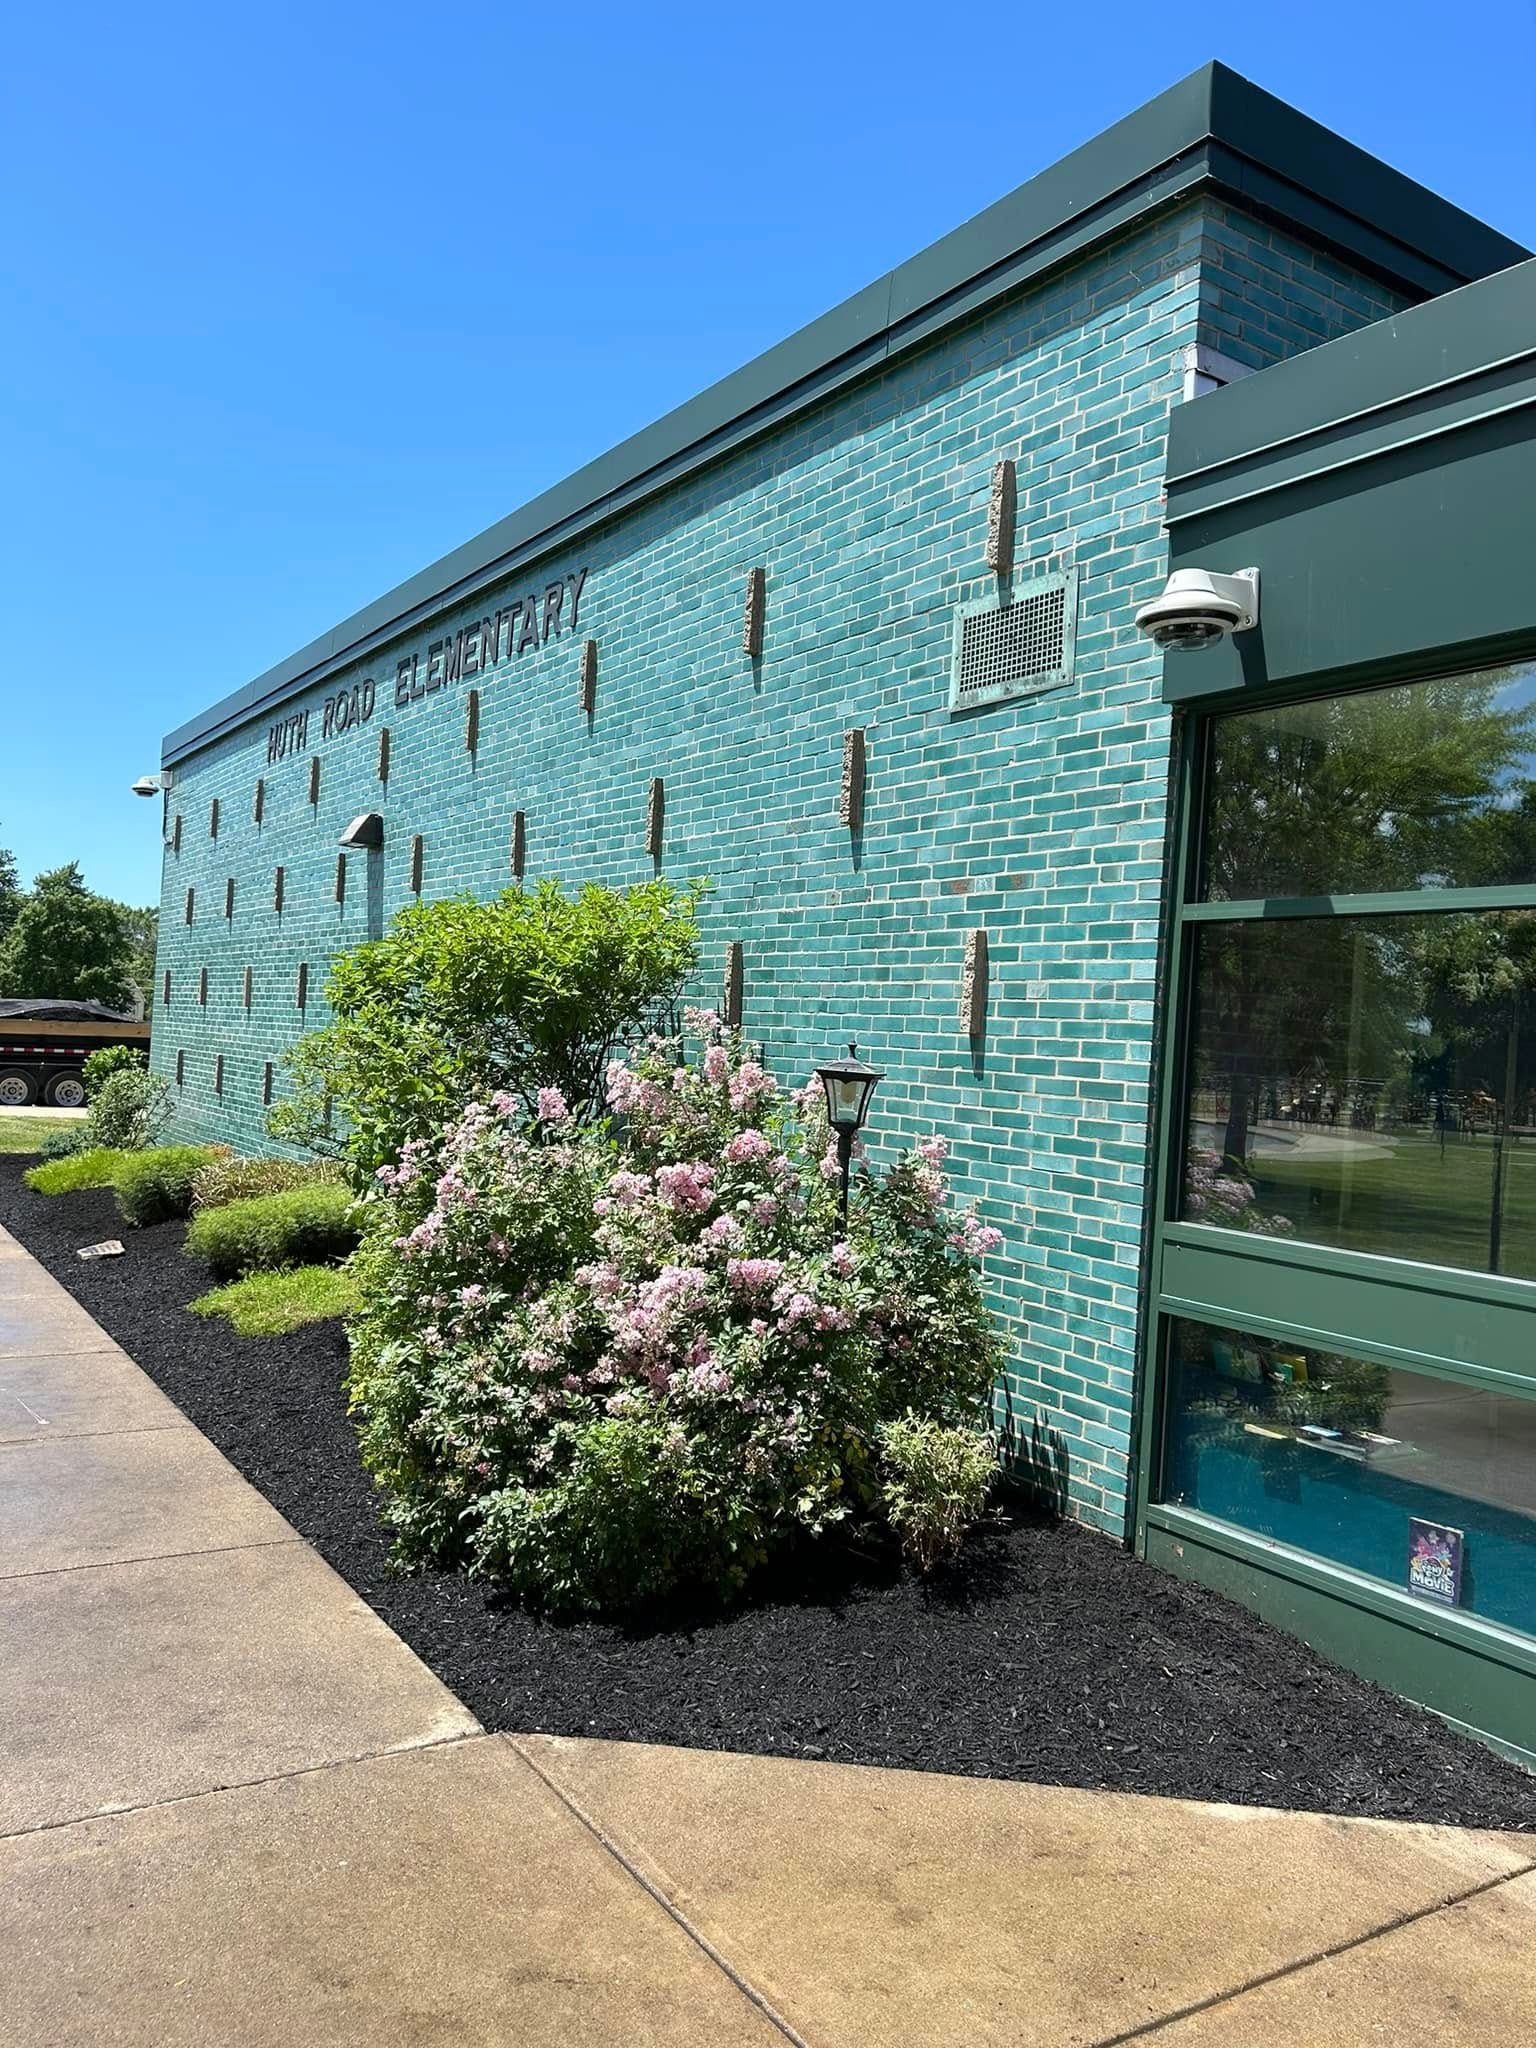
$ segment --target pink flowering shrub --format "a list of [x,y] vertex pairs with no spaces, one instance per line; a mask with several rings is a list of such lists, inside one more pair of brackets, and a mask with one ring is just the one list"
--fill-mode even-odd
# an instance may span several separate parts
[[612,1610],[688,1585],[732,1593],[780,1546],[858,1515],[883,1515],[882,1428],[908,1415],[974,1437],[999,1362],[974,1267],[998,1236],[950,1204],[936,1139],[880,1176],[860,1172],[849,1232],[841,1231],[818,1086],[788,1098],[710,1014],[687,1012],[693,1059],[663,1039],[607,1068],[608,1125],[579,1128],[542,1096],[532,1130],[519,1101],[473,1104],[434,1142],[413,1141],[376,1179],[359,1267],[366,1309],[354,1328],[351,1391],[366,1460],[385,1490],[404,1556],[463,1563],[546,1605]]
[[1255,1187],[1213,1149],[1191,1148],[1186,1159],[1184,1212],[1188,1219],[1217,1227],[1279,1237],[1294,1235],[1294,1224],[1284,1215],[1255,1208]]

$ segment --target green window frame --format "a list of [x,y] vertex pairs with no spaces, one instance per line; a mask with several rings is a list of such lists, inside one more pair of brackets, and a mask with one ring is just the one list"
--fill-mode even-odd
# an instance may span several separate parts
[[[1536,910],[1536,881],[1418,886],[1334,894],[1201,900],[1212,764],[1219,721],[1246,714],[1252,707],[1226,698],[1185,711],[1178,723],[1153,1171],[1149,1181],[1142,1390],[1138,1411],[1135,1542],[1142,1554],[1177,1555],[1184,1540],[1285,1574],[1312,1594],[1339,1595],[1446,1642],[1485,1650],[1497,1639],[1499,1655],[1536,1677],[1536,1610],[1518,1635],[1459,1607],[1436,1608],[1414,1600],[1401,1583],[1358,1576],[1320,1551],[1309,1552],[1168,1500],[1170,1347],[1178,1324],[1245,1332],[1280,1345],[1302,1345],[1476,1389],[1536,1399],[1536,1279],[1289,1236],[1269,1236],[1181,1216],[1195,1085],[1196,952],[1211,925],[1276,927],[1299,920],[1324,920],[1336,931],[1364,931],[1351,921],[1438,917],[1445,914]],[[1277,710],[1351,695],[1336,688],[1258,698],[1262,710]],[[1356,694],[1398,687],[1376,679]]]

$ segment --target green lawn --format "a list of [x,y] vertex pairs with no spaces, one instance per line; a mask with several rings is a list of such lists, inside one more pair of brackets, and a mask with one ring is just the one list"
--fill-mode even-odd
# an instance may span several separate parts
[[[1434,1135],[1401,1135],[1386,1157],[1359,1159],[1254,1157],[1249,1166],[1258,1208],[1290,1217],[1299,1238],[1340,1247],[1487,1271],[1495,1147],[1492,1137],[1447,1138],[1443,1151]],[[1504,1211],[1499,1271],[1515,1277],[1536,1279],[1536,1139],[1522,1139],[1507,1146],[1504,1173]]]
[[34,1153],[48,1134],[59,1127],[78,1122],[78,1118],[63,1116],[35,1117],[10,1115],[0,1112],[0,1153]]

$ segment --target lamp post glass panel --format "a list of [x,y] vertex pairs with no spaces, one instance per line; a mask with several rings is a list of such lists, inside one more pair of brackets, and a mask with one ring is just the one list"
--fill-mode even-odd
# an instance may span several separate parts
[[883,1074],[857,1058],[857,1043],[850,1041],[847,1057],[822,1064],[816,1071],[825,1091],[829,1124],[836,1138],[840,1178],[840,1201],[843,1224],[847,1225],[851,1157],[855,1137],[865,1124],[874,1090]]

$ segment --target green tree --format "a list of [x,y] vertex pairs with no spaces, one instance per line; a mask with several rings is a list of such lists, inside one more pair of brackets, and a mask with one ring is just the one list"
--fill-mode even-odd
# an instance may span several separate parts
[[129,977],[143,1001],[146,1020],[153,1015],[155,972],[158,932],[158,907],[137,907],[117,902],[115,907],[121,915],[130,940]]
[[[1202,892],[1217,901],[1312,897],[1409,889],[1426,884],[1469,886],[1491,879],[1536,878],[1536,846],[1519,842],[1519,819],[1532,814],[1531,765],[1536,753],[1536,710],[1507,668],[1476,676],[1336,697],[1224,719],[1214,733]],[[1357,1074],[1402,1066],[1403,1023],[1419,993],[1410,986],[1425,965],[1411,949],[1344,919],[1310,921],[1277,937],[1276,926],[1239,922],[1206,926],[1200,938],[1200,1084],[1228,1101],[1221,1152],[1238,1167],[1246,1161],[1252,1117],[1261,1088],[1280,1077],[1325,1070],[1335,1086],[1351,1077],[1337,1070],[1341,1055]]]
[[24,898],[19,882],[18,869],[14,853],[6,848],[0,848],[0,946],[4,942],[14,924]]
[[31,893],[24,899],[0,951],[0,986],[10,995],[96,1001],[118,1010],[130,1003],[132,939],[118,906],[88,889],[76,862],[63,867],[37,876]]
[[[553,882],[505,892],[488,903],[464,897],[403,908],[385,935],[335,959],[326,991],[333,1020],[301,1039],[286,1058],[296,1092],[270,1116],[273,1134],[324,1152],[344,1149],[362,1174],[396,1157],[407,1140],[431,1138],[470,1101],[507,1090],[534,1111],[540,1088],[558,1088],[578,1121],[601,1111],[606,1063],[616,1047],[674,1007],[698,955],[696,912],[704,884],[679,891],[660,880],[621,891],[587,884],[571,899]],[[345,1133],[332,1128],[331,1103],[342,1111]]]

